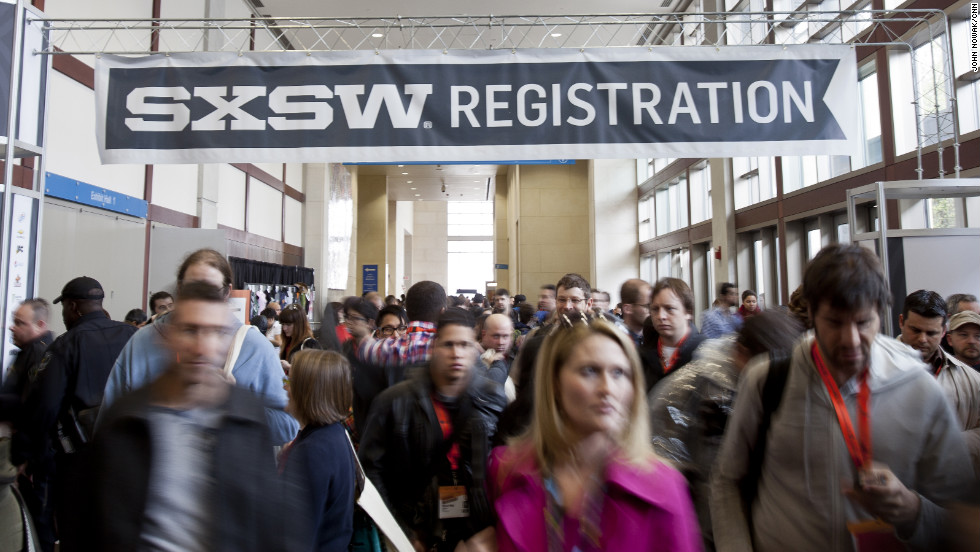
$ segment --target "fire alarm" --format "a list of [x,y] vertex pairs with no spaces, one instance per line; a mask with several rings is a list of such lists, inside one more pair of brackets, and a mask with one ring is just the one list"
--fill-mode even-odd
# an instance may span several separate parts
[[714,256],[716,260],[721,260],[722,257],[721,252],[721,246],[716,246],[714,249]]

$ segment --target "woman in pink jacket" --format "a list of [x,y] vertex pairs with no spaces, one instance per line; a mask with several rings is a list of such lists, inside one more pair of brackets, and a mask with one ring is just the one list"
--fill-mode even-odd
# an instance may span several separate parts
[[568,319],[546,339],[539,354],[534,383],[535,409],[529,432],[493,452],[488,480],[489,492],[497,518],[496,537],[499,551],[589,552],[594,551],[668,551],[685,552],[701,550],[700,532],[683,476],[654,455],[651,447],[642,369],[635,348],[627,336],[603,320]]

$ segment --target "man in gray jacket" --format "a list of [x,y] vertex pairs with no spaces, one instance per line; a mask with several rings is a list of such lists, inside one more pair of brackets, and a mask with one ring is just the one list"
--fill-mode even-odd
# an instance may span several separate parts
[[[736,402],[713,475],[711,509],[717,550],[802,551],[824,552],[858,550],[860,545],[884,540],[916,550],[940,550],[944,531],[945,506],[973,487],[974,475],[959,425],[937,382],[923,367],[918,354],[891,338],[879,334],[881,312],[891,299],[878,258],[860,246],[833,245],[823,249],[805,270],[803,288],[814,330],[803,337],[792,352],[777,409],[763,399],[771,363],[761,360],[749,366],[740,381]],[[758,478],[746,490],[753,448],[764,446]],[[765,433],[758,429],[766,417],[766,402],[771,423]]]

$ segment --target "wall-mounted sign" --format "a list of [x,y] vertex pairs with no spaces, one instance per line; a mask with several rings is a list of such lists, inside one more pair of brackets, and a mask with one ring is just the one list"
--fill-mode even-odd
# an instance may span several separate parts
[[791,46],[693,47],[463,51],[390,51],[251,53],[220,52],[134,58],[105,55],[96,60],[97,135],[103,163],[206,163],[239,161],[350,162],[524,159],[562,159],[850,154],[858,143],[857,78],[855,52],[849,45],[797,45]]
[[378,292],[378,265],[362,265],[362,293],[374,292]]

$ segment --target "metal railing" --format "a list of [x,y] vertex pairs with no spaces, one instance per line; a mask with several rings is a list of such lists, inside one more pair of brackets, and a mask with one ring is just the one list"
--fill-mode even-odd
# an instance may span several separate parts
[[163,55],[215,51],[260,52],[303,51],[307,53],[361,50],[421,49],[450,50],[498,49],[655,47],[667,45],[732,46],[781,45],[820,43],[907,49],[911,57],[919,179],[923,178],[922,150],[936,144],[939,160],[939,178],[944,177],[943,144],[950,141],[954,149],[956,176],[960,171],[958,126],[948,20],[943,10],[859,10],[819,11],[806,1],[796,11],[583,15],[339,18],[165,19],[34,19],[29,24],[42,26],[48,37],[47,47],[35,53],[50,55]]

